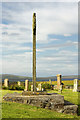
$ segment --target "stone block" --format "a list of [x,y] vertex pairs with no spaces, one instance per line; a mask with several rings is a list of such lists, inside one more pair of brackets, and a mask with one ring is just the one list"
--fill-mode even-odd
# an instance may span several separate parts
[[77,115],[78,110],[78,106],[76,105],[65,105],[63,111],[62,112],[66,114],[68,114]]

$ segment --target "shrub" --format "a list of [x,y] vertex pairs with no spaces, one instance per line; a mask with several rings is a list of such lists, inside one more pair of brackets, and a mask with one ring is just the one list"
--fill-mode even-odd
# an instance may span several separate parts
[[9,88],[9,90],[16,90],[15,85],[10,85]]
[[42,83],[42,87],[45,91],[47,89],[51,89],[51,85],[47,83],[43,84]]
[[29,84],[28,90],[31,91],[31,85]]
[[16,86],[16,90],[24,90],[24,86]]
[[2,89],[8,90],[10,88],[8,87],[2,86]]
[[12,90],[24,90],[24,86],[12,85],[10,85],[9,89]]

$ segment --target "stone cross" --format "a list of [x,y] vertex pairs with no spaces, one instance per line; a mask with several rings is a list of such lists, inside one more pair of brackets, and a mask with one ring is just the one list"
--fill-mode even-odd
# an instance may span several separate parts
[[33,91],[36,92],[36,13],[33,13]]
[[78,79],[74,79],[74,85],[73,92],[77,92],[78,90]]
[[18,86],[22,85],[21,84],[19,80],[18,82]]
[[25,80],[25,90],[23,91],[28,91],[29,81],[27,80]]
[[61,83],[61,74],[57,74],[57,89],[59,90]]
[[8,87],[8,79],[5,79],[4,82],[4,86],[7,87]]

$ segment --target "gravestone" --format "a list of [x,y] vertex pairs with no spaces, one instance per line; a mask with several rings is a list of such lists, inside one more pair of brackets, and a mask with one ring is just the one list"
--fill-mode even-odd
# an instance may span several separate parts
[[50,85],[52,85],[52,82],[50,78],[49,81]]
[[78,79],[74,79],[74,85],[73,92],[77,92],[78,90]]
[[54,90],[57,89],[57,85],[54,85],[53,89],[54,87]]
[[8,79],[5,79],[4,82],[4,86],[7,87],[8,87]]
[[31,91],[33,91],[33,85],[31,85]]
[[27,80],[25,80],[25,90],[23,91],[28,91],[29,81]]
[[19,80],[18,82],[18,86],[22,85],[21,84]]
[[42,86],[40,82],[38,85],[37,91],[42,91]]
[[60,85],[59,88],[59,92],[62,93],[62,85]]
[[61,83],[61,74],[58,74],[57,77],[57,89],[59,90]]

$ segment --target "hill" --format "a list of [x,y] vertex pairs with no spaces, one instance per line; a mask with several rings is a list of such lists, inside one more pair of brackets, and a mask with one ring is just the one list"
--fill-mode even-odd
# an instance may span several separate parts
[[[2,79],[2,81],[7,78],[7,80],[8,78],[10,82],[14,82],[13,81],[15,82],[20,81],[25,81],[27,79],[30,81],[32,81],[32,77],[22,76],[15,75],[7,74],[2,74],[1,76],[0,74],[0,79]],[[37,77],[37,81],[48,81],[50,78],[52,81],[56,81],[57,77],[55,76],[51,76],[53,77]],[[76,75],[71,75],[67,76],[62,76],[62,80],[72,80],[76,78],[78,78],[78,76]]]

